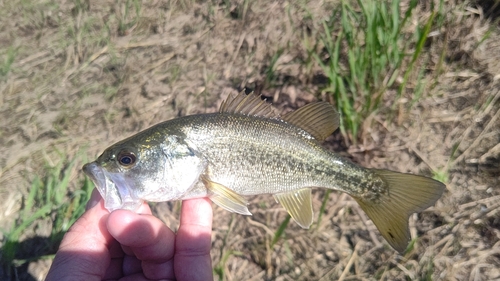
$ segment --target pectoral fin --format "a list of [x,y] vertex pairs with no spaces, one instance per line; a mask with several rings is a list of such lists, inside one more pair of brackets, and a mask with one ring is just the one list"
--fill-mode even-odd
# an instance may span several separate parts
[[298,190],[284,193],[274,194],[276,201],[280,203],[288,212],[293,219],[303,228],[308,229],[312,223],[313,219],[313,215],[311,195],[311,188],[305,188]]
[[247,208],[248,202],[245,198],[223,185],[214,182],[210,180],[206,177],[202,175],[202,180],[208,190],[211,194],[209,197],[214,203],[223,208],[229,211],[245,215],[252,215]]

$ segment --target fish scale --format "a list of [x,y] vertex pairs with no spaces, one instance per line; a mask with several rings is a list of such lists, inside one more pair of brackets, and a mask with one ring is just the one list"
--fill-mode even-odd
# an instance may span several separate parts
[[353,197],[374,223],[391,246],[400,252],[404,251],[410,239],[408,218],[412,213],[421,211],[434,204],[444,192],[445,185],[430,178],[390,171],[364,168],[325,149],[320,143],[338,127],[339,115],[330,104],[323,102],[312,103],[279,117],[275,114],[270,106],[256,94],[229,96],[217,113],[186,116],[160,123],[109,147],[96,161],[87,164],[82,168],[92,180],[103,197],[107,210],[124,209],[136,210],[144,201],[165,201],[207,197],[225,210],[251,216],[246,195],[271,194],[301,227],[308,228],[313,222],[311,187],[326,188],[344,192]]
[[[363,177],[367,177],[370,172],[362,170],[357,166],[339,161],[339,157],[321,147],[319,143],[308,134],[299,128],[290,129],[291,125],[279,120],[275,122],[252,116],[238,116],[215,114],[203,115],[204,128],[197,127],[194,131],[189,126],[182,130],[190,144],[204,157],[210,160],[210,169],[218,171],[212,180],[225,185],[242,195],[251,195],[292,191],[300,188],[317,186],[334,189],[346,185],[340,176],[345,174],[358,175],[359,179],[350,176],[349,186],[341,190],[351,192],[358,186],[350,183],[360,183]],[[192,120],[182,120],[188,123],[201,122],[197,116]],[[227,182],[225,178],[236,178],[237,182]],[[242,129],[253,132],[251,134],[241,134]],[[227,139],[231,139],[231,145],[227,144]],[[232,127],[228,124],[239,124]],[[354,193],[363,193],[359,190]]]

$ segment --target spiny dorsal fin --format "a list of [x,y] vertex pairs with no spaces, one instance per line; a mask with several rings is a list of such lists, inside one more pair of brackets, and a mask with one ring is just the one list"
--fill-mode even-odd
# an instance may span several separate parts
[[387,192],[380,194],[379,202],[374,202],[361,197],[352,196],[373,222],[383,236],[393,248],[403,254],[411,237],[408,225],[408,218],[412,213],[419,212],[433,205],[441,196],[445,188],[444,184],[438,181],[426,177],[383,170],[372,169],[387,185]]
[[232,113],[248,115],[253,116],[260,116],[270,118],[277,117],[272,108],[271,105],[264,100],[261,99],[261,96],[251,92],[247,96],[243,90],[242,92],[235,96],[229,95],[225,101],[223,101],[219,110],[220,113]]
[[299,190],[283,193],[274,194],[275,199],[285,208],[293,219],[303,228],[308,229],[312,223],[313,219],[313,213],[311,195],[311,188],[305,188]]
[[293,112],[286,113],[282,118],[284,121],[301,128],[306,131],[319,141],[323,141],[337,129],[339,125],[339,115],[332,105],[326,102],[309,103]]

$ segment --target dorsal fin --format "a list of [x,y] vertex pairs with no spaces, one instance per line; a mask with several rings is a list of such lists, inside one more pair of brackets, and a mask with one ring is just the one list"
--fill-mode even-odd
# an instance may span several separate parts
[[301,128],[310,134],[319,141],[323,141],[338,128],[340,119],[339,115],[332,105],[326,102],[317,102],[308,104],[292,112],[285,114],[282,118],[284,121]]
[[251,92],[247,96],[243,90],[242,92],[235,96],[229,95],[225,101],[223,101],[219,110],[220,113],[230,113],[243,114],[253,116],[260,116],[270,118],[277,117],[272,108],[271,105],[264,100],[261,99],[261,96]]

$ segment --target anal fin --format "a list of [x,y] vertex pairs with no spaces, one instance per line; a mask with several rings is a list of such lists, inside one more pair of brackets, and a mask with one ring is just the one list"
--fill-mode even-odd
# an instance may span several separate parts
[[232,190],[225,186],[214,182],[210,180],[205,176],[200,177],[211,194],[209,197],[214,203],[223,208],[229,211],[245,215],[252,215],[247,208],[248,202],[246,199]]
[[284,193],[274,194],[276,201],[280,203],[287,211],[294,220],[303,228],[308,229],[312,223],[313,219],[313,213],[311,195],[311,189],[309,188],[302,189]]

